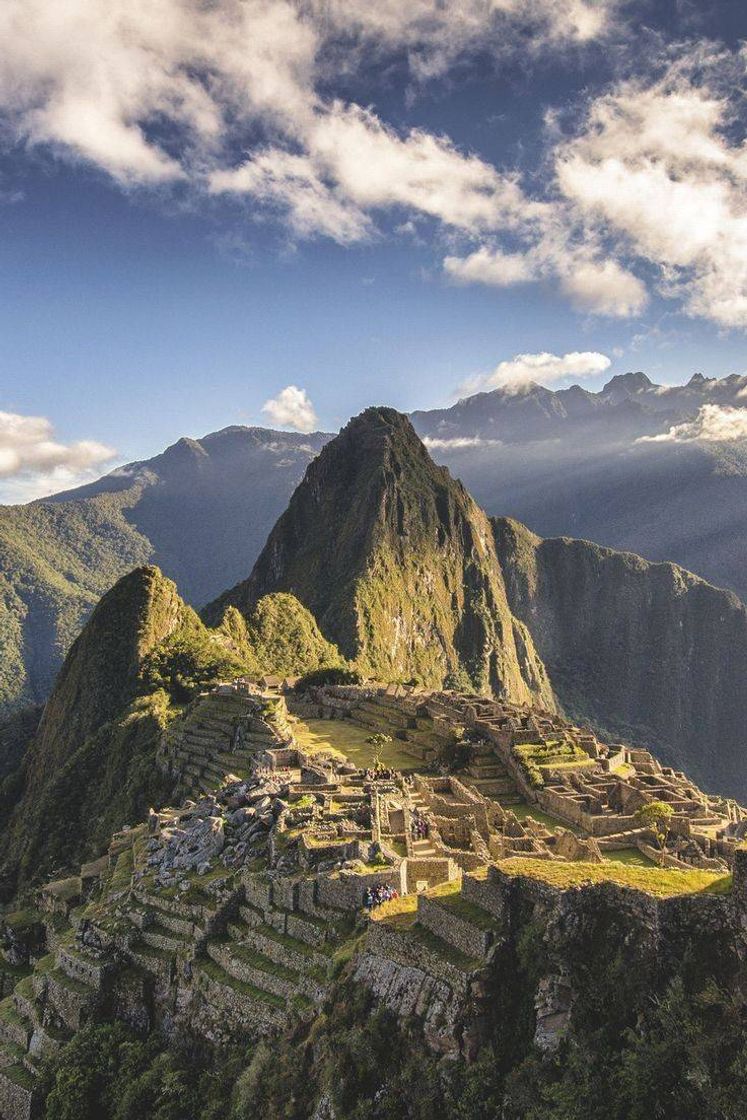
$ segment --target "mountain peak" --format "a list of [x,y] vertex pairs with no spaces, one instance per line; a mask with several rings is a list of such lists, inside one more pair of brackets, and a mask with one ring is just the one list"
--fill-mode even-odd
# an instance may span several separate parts
[[206,611],[207,620],[218,623],[227,607],[234,606],[247,618],[261,596],[283,591],[292,593],[313,613],[323,634],[368,674],[382,680],[415,679],[430,687],[461,683],[466,687],[490,690],[522,702],[537,699],[552,707],[554,702],[542,664],[536,656],[531,639],[510,614],[488,520],[459,483],[432,460],[407,417],[390,408],[373,407],[352,419],[315,459],[272,532],[249,578],[212,604]]
[[655,385],[645,373],[641,371],[630,371],[623,374],[619,374],[612,377],[610,381],[605,384],[602,390],[602,394],[609,394],[615,392],[623,391],[629,393],[634,393],[644,391],[656,387]]

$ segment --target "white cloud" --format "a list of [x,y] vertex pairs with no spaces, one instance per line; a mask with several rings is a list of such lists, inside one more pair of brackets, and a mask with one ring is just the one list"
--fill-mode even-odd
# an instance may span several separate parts
[[503,286],[533,282],[552,284],[580,310],[615,317],[640,315],[648,300],[640,269],[657,272],[663,294],[681,299],[687,312],[727,326],[747,327],[747,148],[736,139],[737,69],[747,57],[701,48],[671,64],[663,76],[619,83],[590,102],[582,124],[566,137],[548,134],[548,176],[534,194],[525,189],[517,172],[506,171],[426,129],[394,129],[368,108],[334,99],[326,92],[340,71],[353,71],[361,57],[407,58],[416,80],[441,75],[469,52],[490,52],[498,58],[579,47],[615,32],[624,0],[379,0],[158,0],[5,0],[0,9],[0,124],[11,141],[45,148],[64,158],[89,162],[126,186],[185,182],[193,191],[225,194],[281,216],[294,237],[326,236],[344,245],[375,237],[377,211],[405,211],[396,220],[427,218],[448,230],[454,246],[443,264],[452,281]]
[[706,317],[726,326],[747,326],[747,147],[728,135],[733,113],[726,95],[719,92],[720,85],[737,63],[731,55],[706,56],[701,52],[672,64],[663,78],[649,84],[628,80],[591,104],[585,126],[574,138],[560,144],[554,156],[559,189],[587,230],[615,240],[620,250],[658,266],[664,294],[683,296],[688,314]]
[[209,188],[214,193],[245,193],[286,210],[293,231],[303,237],[326,235],[343,245],[361,240],[370,234],[371,224],[366,214],[323,180],[320,172],[309,157],[290,153],[273,147],[259,152],[238,168],[218,171],[211,174]]
[[91,162],[124,183],[152,183],[192,176],[222,166],[231,141],[245,136],[247,123],[258,122],[302,142],[316,119],[330,110],[317,91],[318,79],[343,70],[355,46],[386,53],[409,51],[415,73],[438,73],[464,51],[479,49],[503,53],[566,43],[582,43],[608,33],[617,0],[462,0],[453,6],[433,0],[386,0],[376,7],[359,0],[276,0],[119,0],[6,0],[0,8],[0,107],[19,138]]
[[38,474],[48,474],[59,468],[81,471],[111,459],[116,452],[97,441],[85,440],[66,445],[55,441],[53,426],[47,418],[36,416],[27,416],[6,412],[0,412],[0,477],[6,478],[23,473]]
[[48,419],[38,416],[28,416],[0,411],[0,477],[3,481],[2,492],[4,501],[25,501],[91,480],[95,476],[94,469],[111,460],[115,454],[114,450],[97,441],[84,440],[64,445],[55,439],[53,426]]
[[434,0],[380,0],[375,5],[366,0],[311,0],[310,7],[333,30],[380,51],[406,49],[411,70],[416,78],[426,79],[443,74],[460,55],[475,48],[500,56],[510,53],[520,42],[523,53],[537,53],[546,49],[584,43],[604,36],[614,29],[619,0],[461,0],[449,4]]
[[528,254],[516,253],[506,253],[499,248],[492,249],[484,245],[466,257],[449,256],[444,259],[443,266],[448,277],[458,283],[479,283],[500,287],[506,287],[536,279],[536,270]]
[[707,404],[702,406],[694,420],[671,426],[667,432],[652,436],[639,438],[636,442],[640,443],[653,442],[690,442],[696,440],[712,442],[731,442],[747,438],[747,409]]
[[314,431],[318,426],[318,419],[312,403],[304,389],[291,385],[283,389],[277,396],[266,401],[262,409],[272,423],[306,433]]
[[446,451],[466,449],[500,445],[501,441],[496,439],[489,439],[478,437],[459,437],[447,438],[424,436],[423,441],[424,445],[430,450],[439,451]]
[[447,256],[443,263],[444,273],[456,283],[478,283],[498,287],[507,287],[538,280],[553,280],[579,310],[612,317],[627,317],[639,314],[645,306],[648,298],[644,284],[616,261],[595,256],[593,247],[573,244],[562,226],[559,213],[549,206],[538,213],[533,233],[534,244],[522,252],[505,252],[499,247],[483,245],[465,257]]
[[568,377],[582,378],[595,376],[607,370],[611,363],[609,357],[598,352],[570,352],[561,356],[547,352],[520,354],[511,359],[500,362],[491,373],[471,378],[460,386],[459,392],[470,393],[498,388],[520,389],[534,382],[547,385]]
[[560,271],[560,288],[570,297],[573,304],[580,309],[595,314],[617,317],[628,317],[640,314],[649,299],[643,282],[613,259],[569,261],[569,267]]

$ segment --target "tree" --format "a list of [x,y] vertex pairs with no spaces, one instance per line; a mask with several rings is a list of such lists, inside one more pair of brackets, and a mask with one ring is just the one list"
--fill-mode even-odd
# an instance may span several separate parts
[[673,813],[672,806],[664,801],[654,800],[639,807],[635,814],[635,820],[644,827],[651,829],[654,833],[660,848],[663,852],[665,846]]

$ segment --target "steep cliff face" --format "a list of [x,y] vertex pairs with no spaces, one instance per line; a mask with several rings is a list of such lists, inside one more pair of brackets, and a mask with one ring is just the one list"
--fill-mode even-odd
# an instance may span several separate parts
[[696,375],[685,385],[657,386],[642,372],[614,376],[602,390],[593,393],[578,385],[553,391],[538,385],[495,390],[463,399],[450,408],[411,414],[414,426],[436,459],[461,478],[474,498],[489,515],[514,517],[545,538],[566,535],[637,553],[652,561],[674,561],[719,587],[731,588],[747,602],[747,568],[743,562],[747,545],[747,448],[742,440],[652,439],[683,423],[698,431],[703,406],[743,409],[747,377],[732,375],[718,380]]
[[634,555],[567,538],[542,540],[514,520],[498,519],[493,522],[497,550],[504,574],[511,609],[527,624],[563,708],[570,716],[589,719],[609,733],[652,746],[664,761],[686,771],[703,786],[742,798],[747,792],[747,695],[743,686],[747,669],[747,610],[735,594],[715,588],[673,564],[651,564]]
[[384,679],[416,678],[433,687],[450,680],[492,690],[515,700],[554,705],[546,674],[527,631],[509,609],[488,520],[457,481],[434,464],[406,418],[392,409],[370,408],[349,423],[312,464],[273,531],[249,578],[208,607],[206,619],[217,623],[228,606],[235,606],[247,617],[262,595],[279,591],[291,592],[312,612],[325,636],[366,672]]

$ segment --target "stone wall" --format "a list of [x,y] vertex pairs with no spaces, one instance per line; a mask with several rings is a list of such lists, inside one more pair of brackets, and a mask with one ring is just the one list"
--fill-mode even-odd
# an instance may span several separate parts
[[4,1120],[30,1120],[35,1113],[35,1094],[33,1090],[19,1084],[0,1070],[0,1114]]
[[431,950],[407,931],[396,930],[384,921],[370,921],[366,938],[366,952],[391,961],[403,967],[414,968],[447,985],[454,996],[465,998],[469,990],[469,974],[453,965],[443,956]]
[[437,900],[422,894],[418,899],[417,917],[419,922],[425,927],[469,958],[480,960],[484,958],[493,940],[493,931],[480,929],[461,917],[451,912]]
[[410,856],[404,862],[405,893],[416,893],[418,882],[426,882],[431,888],[444,882],[456,880],[460,876],[461,872],[457,865],[447,857],[418,858]]

